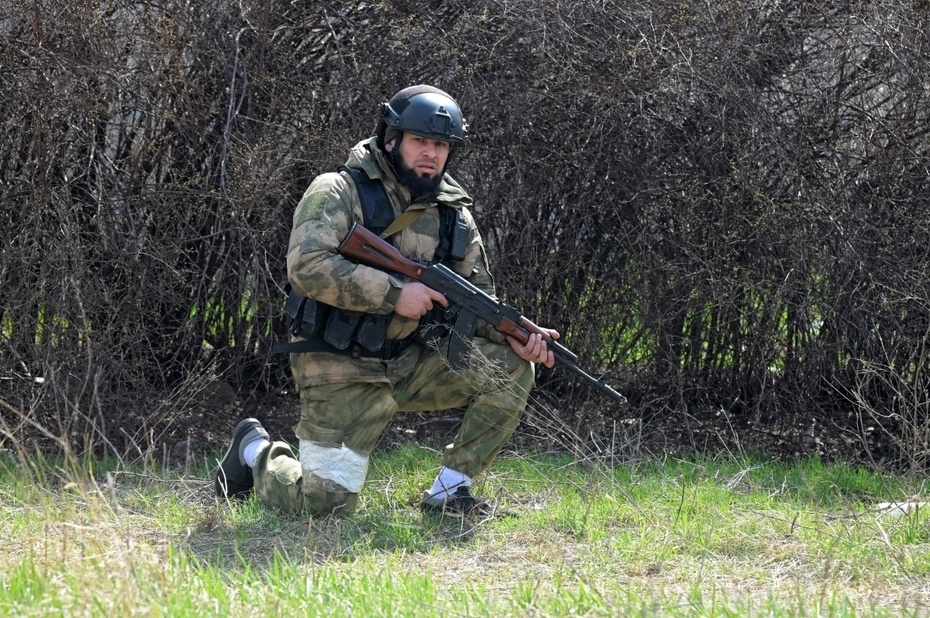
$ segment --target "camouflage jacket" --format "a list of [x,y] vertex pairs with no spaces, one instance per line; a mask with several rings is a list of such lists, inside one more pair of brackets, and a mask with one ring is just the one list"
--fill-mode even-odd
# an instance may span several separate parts
[[[367,266],[353,263],[336,252],[354,222],[363,222],[364,216],[354,182],[345,171],[321,174],[309,186],[295,210],[287,257],[287,271],[290,284],[300,294],[339,308],[391,316],[387,334],[389,339],[404,339],[417,329],[418,321],[392,313],[403,283],[398,277]],[[409,208],[425,210],[424,214],[392,237],[393,245],[408,259],[423,262],[432,260],[439,243],[440,218],[437,203],[443,203],[461,211],[469,228],[465,261],[453,263],[453,269],[489,295],[494,295],[494,287],[481,237],[467,208],[473,202],[458,183],[446,173],[435,196],[422,196],[411,203],[409,191],[397,182],[377,145],[377,138],[371,138],[358,143],[351,151],[346,166],[362,169],[370,177],[382,180],[396,217]],[[291,365],[299,389],[319,384],[356,381],[373,382],[395,382],[407,374],[423,350],[418,346],[410,346],[400,357],[388,362],[368,358],[355,359],[343,354],[316,352],[291,355]],[[478,334],[499,342],[504,338],[484,324],[479,327]]]

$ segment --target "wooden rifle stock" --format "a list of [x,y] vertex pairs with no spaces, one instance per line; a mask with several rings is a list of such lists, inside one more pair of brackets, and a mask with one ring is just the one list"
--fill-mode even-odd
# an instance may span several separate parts
[[425,267],[402,256],[397,249],[363,226],[358,223],[354,223],[346,237],[337,249],[338,253],[356,262],[385,271],[390,271],[412,279],[419,280]]

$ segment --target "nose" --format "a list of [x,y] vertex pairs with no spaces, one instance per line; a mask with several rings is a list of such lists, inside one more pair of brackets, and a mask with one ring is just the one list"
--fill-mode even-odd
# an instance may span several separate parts
[[426,141],[423,146],[422,155],[431,159],[435,159],[437,155],[437,149],[435,143],[430,141]]

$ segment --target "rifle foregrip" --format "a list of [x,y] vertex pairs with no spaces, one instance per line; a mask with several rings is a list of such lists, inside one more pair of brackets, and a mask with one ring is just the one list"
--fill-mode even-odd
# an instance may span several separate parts
[[529,339],[530,333],[515,322],[505,317],[495,326],[495,329],[503,334],[511,337],[525,345]]
[[556,354],[557,359],[565,360],[575,362],[578,360],[577,355],[573,353],[557,341],[551,337],[551,335],[524,316],[520,316],[519,325],[523,327],[527,333],[534,333],[540,335],[546,343],[550,350]]
[[538,326],[526,317],[522,315],[519,321],[519,325],[523,327],[528,332],[542,335],[546,341],[552,340],[550,336]]

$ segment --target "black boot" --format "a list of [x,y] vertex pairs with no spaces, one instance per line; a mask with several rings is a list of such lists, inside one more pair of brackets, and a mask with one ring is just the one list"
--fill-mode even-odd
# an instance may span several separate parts
[[217,496],[221,498],[237,498],[247,496],[254,486],[252,470],[244,461],[244,448],[251,441],[262,438],[269,441],[269,435],[257,420],[253,418],[248,418],[241,421],[234,429],[229,447],[216,472],[215,487]]

